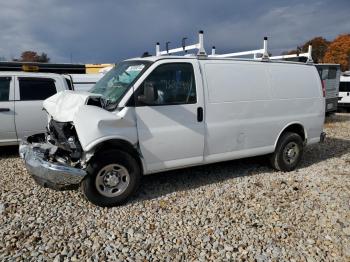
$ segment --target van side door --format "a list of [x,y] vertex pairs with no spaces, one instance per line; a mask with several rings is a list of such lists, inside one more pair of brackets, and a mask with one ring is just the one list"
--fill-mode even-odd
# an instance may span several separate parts
[[48,77],[39,77],[17,77],[16,86],[16,99],[15,104],[16,112],[15,121],[17,133],[19,139],[38,133],[45,132],[45,128],[47,124],[47,116],[43,109],[42,102],[47,98],[57,93],[57,91],[55,83],[55,79]]
[[17,143],[17,136],[15,126],[15,118],[14,95],[14,85],[13,76],[0,76],[0,145],[9,145]]
[[[184,59],[184,61],[180,60],[169,62],[162,60],[150,67],[150,72],[138,87],[134,94],[138,136],[140,149],[145,161],[147,169],[145,173],[154,172],[203,162],[204,144],[203,89],[198,62]],[[144,98],[149,95],[150,91],[153,92],[154,101],[148,101]]]

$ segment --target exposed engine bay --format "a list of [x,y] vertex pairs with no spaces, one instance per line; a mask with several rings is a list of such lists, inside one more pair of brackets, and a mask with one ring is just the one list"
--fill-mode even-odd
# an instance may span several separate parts
[[75,167],[81,167],[83,166],[81,162],[82,154],[83,151],[77,136],[74,125],[70,122],[59,122],[51,119],[48,126],[48,132],[45,134],[39,134],[32,136],[28,138],[28,142],[35,144],[35,146],[42,154],[45,160],[52,162],[57,162]]
[[81,146],[76,133],[74,125],[70,122],[66,123],[58,122],[52,119],[50,120],[48,127],[48,134],[46,138],[46,141],[58,147],[58,151],[64,151],[65,155],[68,153],[69,157],[71,162],[76,162],[81,158],[82,150]]

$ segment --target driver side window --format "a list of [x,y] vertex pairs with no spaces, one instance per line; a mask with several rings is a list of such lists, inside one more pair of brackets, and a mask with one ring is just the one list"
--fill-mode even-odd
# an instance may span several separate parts
[[150,106],[172,105],[185,104],[192,104],[196,103],[196,89],[193,68],[191,63],[170,63],[158,66],[146,79],[139,88],[136,96],[137,106],[147,105]]

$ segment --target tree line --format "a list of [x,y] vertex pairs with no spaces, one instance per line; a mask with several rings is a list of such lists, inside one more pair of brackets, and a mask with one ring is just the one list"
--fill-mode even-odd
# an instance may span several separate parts
[[22,62],[37,62],[46,63],[50,62],[50,59],[47,54],[43,52],[40,54],[34,51],[25,51],[23,52],[22,52],[20,57],[18,58],[13,58],[9,60],[4,56],[0,56],[0,61],[5,61]]
[[13,61],[26,62],[38,62],[47,63],[51,60],[50,59],[47,54],[43,52],[40,54],[34,51],[25,51],[21,54],[20,58],[16,59],[16,58],[11,60]]
[[331,63],[340,64],[342,71],[350,70],[350,34],[341,34],[336,37],[333,41],[329,41],[321,36],[315,37],[301,45],[296,48],[296,49],[283,52],[282,55],[290,54],[303,53],[308,51],[308,47],[311,43],[312,47],[312,57],[315,63]]

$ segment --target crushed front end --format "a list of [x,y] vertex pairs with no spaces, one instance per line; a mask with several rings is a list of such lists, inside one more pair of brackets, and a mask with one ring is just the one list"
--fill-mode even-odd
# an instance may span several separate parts
[[87,174],[85,170],[86,166],[83,160],[83,151],[79,142],[74,126],[71,122],[58,122],[52,119],[51,119],[48,126],[48,132],[45,134],[37,134],[29,137],[24,141],[21,142],[19,149],[20,156],[24,159],[27,170],[37,183],[43,186],[58,190],[72,189],[78,187],[80,183]]

